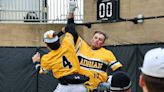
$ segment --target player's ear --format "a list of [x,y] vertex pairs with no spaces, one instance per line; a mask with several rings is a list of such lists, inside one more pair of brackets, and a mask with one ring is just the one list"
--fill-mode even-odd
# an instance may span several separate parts
[[145,85],[145,82],[142,74],[141,73],[139,80],[139,86],[142,87]]

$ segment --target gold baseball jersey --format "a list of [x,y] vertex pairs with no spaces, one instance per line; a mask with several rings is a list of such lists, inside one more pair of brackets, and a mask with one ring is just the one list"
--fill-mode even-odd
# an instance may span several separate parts
[[92,50],[90,46],[84,41],[79,37],[76,44],[76,50],[80,65],[81,69],[81,72],[85,74],[86,76],[90,76],[90,80],[89,82],[93,85],[95,86],[93,87],[97,87],[100,82],[106,82],[108,77],[107,72],[106,74],[107,70],[107,67],[110,66],[110,67],[114,72],[117,68],[122,67],[122,64],[121,63],[117,61],[115,57],[111,51],[107,50],[104,48],[103,47],[97,50]]
[[40,73],[44,73],[44,71],[51,70],[53,72],[53,76],[56,78],[60,78],[64,76],[72,74],[78,72],[80,67],[76,53],[74,44],[73,37],[70,33],[66,33],[64,39],[63,37],[63,41],[61,43],[61,47],[60,45],[59,49],[50,51],[48,54],[44,55],[41,59],[41,66]]

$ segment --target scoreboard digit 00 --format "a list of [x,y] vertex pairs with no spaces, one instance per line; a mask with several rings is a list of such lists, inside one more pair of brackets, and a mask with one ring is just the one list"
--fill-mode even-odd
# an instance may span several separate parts
[[117,20],[119,17],[119,0],[98,0],[97,3],[97,20],[102,20],[106,21],[111,20]]

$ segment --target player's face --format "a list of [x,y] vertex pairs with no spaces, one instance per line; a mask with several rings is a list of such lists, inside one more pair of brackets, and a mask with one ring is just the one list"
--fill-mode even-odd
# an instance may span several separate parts
[[105,36],[104,35],[99,33],[95,33],[91,41],[91,48],[94,49],[98,49],[102,47],[104,43],[105,39]]

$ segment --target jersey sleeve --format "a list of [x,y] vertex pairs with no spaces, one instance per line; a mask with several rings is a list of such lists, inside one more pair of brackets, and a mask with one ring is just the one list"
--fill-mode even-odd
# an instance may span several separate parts
[[48,65],[46,58],[47,60],[47,56],[45,54],[41,59],[41,65],[39,73],[42,74],[44,74],[48,72],[49,70],[50,72],[50,68],[49,63]]
[[78,52],[82,44],[86,44],[84,40],[79,36],[75,45],[76,52]]
[[114,71],[119,68],[122,67],[122,64],[118,61],[117,60],[113,53],[110,51],[109,52],[108,57],[109,67]]
[[64,46],[70,46],[68,47],[73,46],[75,45],[73,38],[73,37],[70,33],[66,33],[64,38],[63,39],[62,44],[64,44]]
[[70,33],[73,37],[74,44],[75,42],[76,44],[78,37],[78,33],[77,33],[75,28],[75,24],[72,23],[68,25],[67,26],[65,29],[66,32]]

